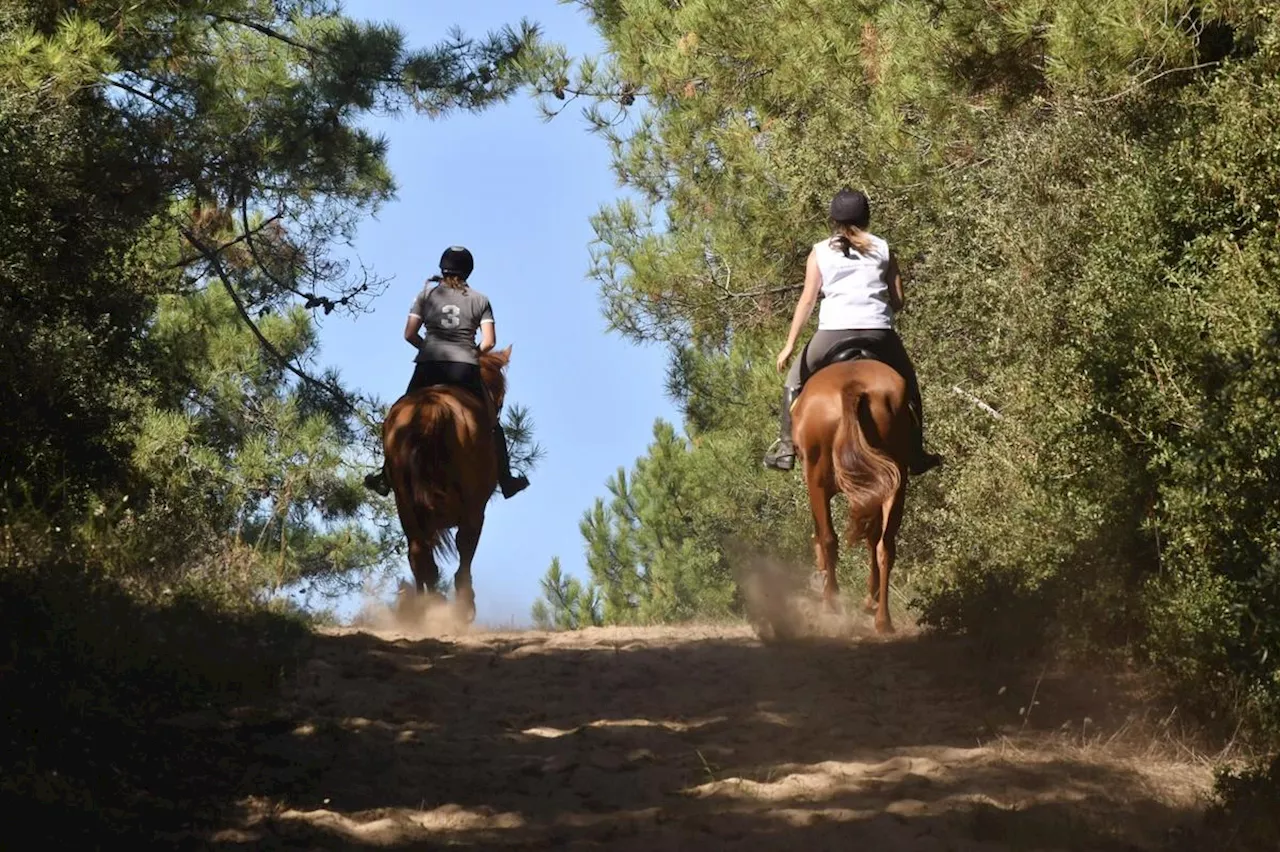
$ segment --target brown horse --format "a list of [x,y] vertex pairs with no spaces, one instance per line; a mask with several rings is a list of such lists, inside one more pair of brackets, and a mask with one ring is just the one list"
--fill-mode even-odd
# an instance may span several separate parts
[[460,561],[454,584],[458,603],[468,621],[475,619],[475,600],[470,571],[483,526],[486,507],[499,482],[492,426],[505,396],[504,370],[510,361],[511,346],[501,351],[486,353],[480,359],[482,379],[492,398],[493,407],[464,388],[440,385],[422,388],[401,397],[389,410],[382,431],[387,477],[394,493],[399,518],[409,546],[409,560],[418,595],[436,592],[440,574],[436,557],[456,551]]
[[908,407],[906,381],[887,364],[865,358],[831,364],[816,372],[806,383],[794,407],[793,439],[804,469],[814,523],[818,571],[824,575],[823,601],[830,610],[836,608],[838,541],[832,525],[831,501],[837,492],[843,492],[851,506],[847,538],[863,537],[869,546],[871,567],[864,609],[874,613],[877,633],[893,632],[888,606],[890,572],[895,558],[895,539],[901,520],[907,484],[907,466],[914,424]]

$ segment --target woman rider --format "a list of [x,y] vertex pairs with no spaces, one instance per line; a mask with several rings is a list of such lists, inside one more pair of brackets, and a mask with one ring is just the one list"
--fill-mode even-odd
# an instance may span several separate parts
[[924,453],[922,406],[916,374],[901,340],[893,328],[894,314],[903,308],[904,298],[897,262],[884,240],[868,232],[871,205],[864,193],[844,188],[834,196],[829,211],[835,227],[833,236],[814,245],[808,257],[803,291],[794,313],[787,342],[776,358],[779,373],[786,369],[800,331],[808,321],[820,291],[823,297],[817,331],[792,364],[784,386],[779,439],[763,459],[766,467],[789,471],[794,465],[795,449],[792,441],[791,408],[804,382],[836,347],[847,342],[866,350],[892,367],[904,377],[917,425],[909,471],[917,476],[941,464],[940,456]]
[[[473,255],[465,247],[454,246],[445,250],[440,261],[440,276],[429,280],[438,284],[424,287],[411,306],[404,333],[405,340],[418,350],[415,369],[406,393],[432,385],[455,385],[469,390],[488,406],[493,405],[481,376],[479,356],[492,350],[496,343],[494,319],[489,299],[466,283],[474,267]],[[494,433],[501,491],[508,499],[529,486],[526,476],[512,476],[506,439],[498,417],[494,411]],[[384,469],[365,478],[366,486],[385,496],[390,492]],[[481,342],[477,348],[474,338],[478,330],[481,334]],[[425,339],[417,333],[425,327]]]

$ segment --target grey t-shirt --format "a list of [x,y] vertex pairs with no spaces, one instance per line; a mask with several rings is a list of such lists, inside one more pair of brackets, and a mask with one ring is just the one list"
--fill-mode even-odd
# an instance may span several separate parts
[[487,296],[470,287],[460,289],[443,285],[424,288],[410,307],[410,315],[422,319],[426,338],[414,362],[443,361],[475,364],[479,362],[475,336],[482,322],[493,322],[493,313]]

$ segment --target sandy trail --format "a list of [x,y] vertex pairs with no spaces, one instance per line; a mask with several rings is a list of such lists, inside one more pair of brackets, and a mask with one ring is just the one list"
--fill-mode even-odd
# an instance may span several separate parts
[[219,848],[323,849],[472,847],[485,848],[980,850],[1132,850],[1161,848],[1194,811],[1211,778],[1203,766],[1129,755],[1117,745],[1085,748],[1071,743],[1115,727],[1122,718],[1101,693],[1079,702],[1080,685],[1041,681],[1031,724],[1019,722],[1018,706],[1027,704],[1035,684],[978,668],[962,645],[905,635],[886,641],[865,637],[764,645],[746,626],[590,630],[575,633],[485,632],[430,638],[389,630],[331,629],[317,635],[313,656],[286,688],[286,707],[257,728],[251,767],[238,787],[246,794],[206,840]]

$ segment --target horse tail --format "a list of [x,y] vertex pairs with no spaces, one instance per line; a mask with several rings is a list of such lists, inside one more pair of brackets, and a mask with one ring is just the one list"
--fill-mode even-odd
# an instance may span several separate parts
[[849,502],[854,524],[863,528],[879,515],[879,508],[900,488],[902,475],[898,464],[886,453],[868,442],[867,435],[875,431],[876,425],[871,415],[872,406],[877,402],[885,404],[883,400],[874,400],[866,390],[855,383],[846,386],[842,391],[843,414],[836,436],[833,459],[837,484]]
[[[388,465],[388,474],[400,480],[391,484],[398,496],[397,502],[401,523],[408,538],[425,543],[438,555],[451,555],[455,548],[452,530],[433,529],[432,516],[450,498],[445,487],[450,480],[447,467],[449,452],[440,445],[446,438],[450,411],[447,405],[425,405],[417,434],[404,436],[396,445],[398,459],[394,465]],[[408,505],[400,505],[400,494],[406,495]]]
[[[432,433],[432,429],[426,429],[416,440],[410,452],[411,468],[411,489],[416,524],[422,529],[430,529],[429,520],[449,497],[443,483],[450,481],[446,467],[448,454],[441,451],[439,438],[443,435]],[[437,556],[452,557],[456,551],[453,532],[448,528],[437,530],[428,538],[430,545]],[[440,432],[443,418],[437,414],[432,425]]]

